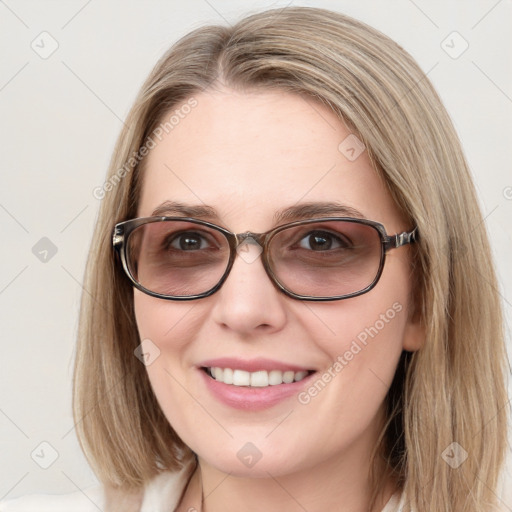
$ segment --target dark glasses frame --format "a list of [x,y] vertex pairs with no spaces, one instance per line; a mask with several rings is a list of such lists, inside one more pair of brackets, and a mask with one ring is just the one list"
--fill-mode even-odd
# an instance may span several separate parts
[[[394,235],[387,235],[385,228],[380,222],[350,217],[323,217],[291,222],[276,227],[264,233],[255,233],[248,231],[237,235],[222,227],[206,221],[188,217],[165,217],[157,216],[150,217],[137,218],[118,223],[114,227],[112,238],[113,247],[120,258],[124,272],[134,286],[141,291],[151,296],[167,300],[194,300],[210,296],[218,291],[229,275],[236,257],[238,247],[250,238],[256,241],[262,248],[261,256],[263,265],[267,274],[275,286],[286,295],[297,300],[318,301],[328,301],[341,300],[361,295],[368,292],[375,287],[381,277],[385,262],[387,251],[418,241],[418,233],[417,228]],[[376,230],[381,240],[381,253],[378,271],[373,281],[364,289],[345,295],[320,297],[296,294],[284,287],[279,281],[270,266],[268,259],[268,251],[269,243],[276,234],[288,228],[326,221],[339,221],[355,223],[369,226]],[[214,287],[201,294],[182,296],[172,296],[160,294],[147,289],[134,278],[128,266],[127,253],[127,241],[130,234],[137,228],[145,224],[165,221],[182,221],[208,227],[221,233],[226,237],[230,250],[230,254],[226,269],[219,281]]]

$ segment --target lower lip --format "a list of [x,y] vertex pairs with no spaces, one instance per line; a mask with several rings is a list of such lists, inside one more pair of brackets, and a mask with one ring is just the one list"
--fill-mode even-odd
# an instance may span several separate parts
[[310,380],[314,373],[309,375],[300,381],[287,384],[283,384],[264,387],[251,387],[230,385],[217,381],[208,375],[204,370],[200,369],[202,375],[206,385],[210,392],[221,402],[233,408],[245,410],[260,410],[269,408],[299,393],[301,389]]

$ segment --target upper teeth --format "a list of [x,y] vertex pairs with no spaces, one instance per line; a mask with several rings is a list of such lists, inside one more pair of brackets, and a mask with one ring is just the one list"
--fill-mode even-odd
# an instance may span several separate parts
[[213,367],[207,369],[208,373],[217,381],[237,386],[265,387],[271,385],[278,385],[283,383],[287,384],[296,381],[300,381],[308,375],[309,371],[298,371],[300,372],[272,370],[268,372],[264,370],[252,372],[236,369]]

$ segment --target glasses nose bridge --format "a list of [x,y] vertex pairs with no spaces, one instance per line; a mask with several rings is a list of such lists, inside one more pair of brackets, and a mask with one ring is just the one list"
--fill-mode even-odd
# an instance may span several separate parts
[[237,248],[245,242],[250,243],[250,239],[254,240],[261,248],[264,248],[266,233],[257,233],[246,231],[245,233],[235,234],[236,245],[235,249]]

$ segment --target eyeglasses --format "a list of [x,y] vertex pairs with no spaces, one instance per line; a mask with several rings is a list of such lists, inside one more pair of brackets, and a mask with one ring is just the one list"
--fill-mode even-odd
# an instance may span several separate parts
[[186,217],[149,217],[133,219],[116,224],[113,233],[113,246],[119,255],[124,271],[135,287],[148,295],[168,300],[189,300],[207,297],[218,291],[229,275],[237,254],[249,264],[260,255],[267,274],[276,287],[290,297],[301,300],[320,301],[340,300],[364,294],[374,288],[382,273],[387,251],[417,241],[417,230],[388,236],[383,225],[377,222],[358,218],[334,217],[308,219],[281,225],[265,233],[249,233],[235,234],[210,222]]

